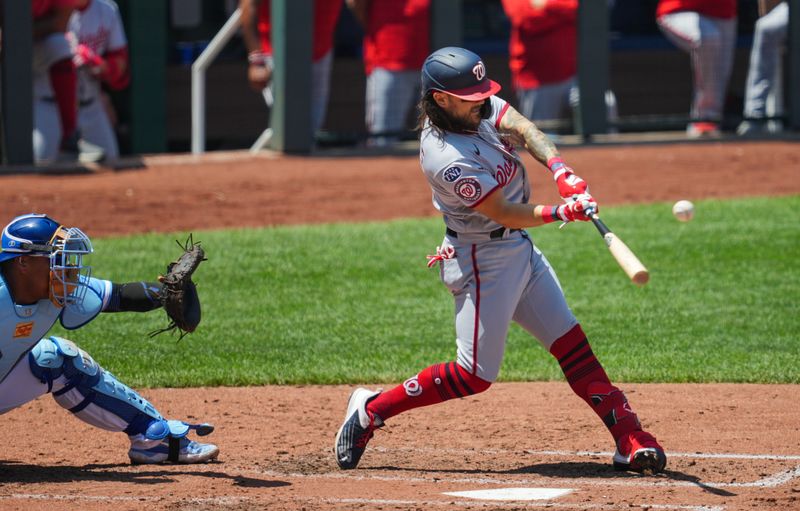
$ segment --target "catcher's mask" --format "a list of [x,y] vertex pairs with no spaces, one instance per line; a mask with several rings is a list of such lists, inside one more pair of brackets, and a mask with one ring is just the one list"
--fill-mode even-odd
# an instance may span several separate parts
[[28,214],[17,217],[3,229],[0,250],[0,262],[21,256],[48,257],[50,265],[50,299],[59,306],[73,305],[80,306],[84,298],[92,267],[83,264],[83,256],[93,253],[92,245],[87,235],[77,228],[67,228],[43,214]]

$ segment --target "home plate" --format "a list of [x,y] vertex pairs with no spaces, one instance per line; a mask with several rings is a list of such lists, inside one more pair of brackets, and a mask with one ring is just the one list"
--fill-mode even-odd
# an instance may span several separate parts
[[547,500],[557,498],[572,492],[572,489],[545,488],[497,488],[497,489],[465,491],[455,492],[445,492],[444,495],[484,500],[513,501]]

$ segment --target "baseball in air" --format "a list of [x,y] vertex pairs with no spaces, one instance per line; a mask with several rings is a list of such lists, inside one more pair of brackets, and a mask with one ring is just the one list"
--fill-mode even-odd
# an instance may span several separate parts
[[680,200],[674,204],[672,208],[672,212],[676,219],[682,222],[688,222],[693,218],[694,214],[694,207],[693,203],[687,200]]

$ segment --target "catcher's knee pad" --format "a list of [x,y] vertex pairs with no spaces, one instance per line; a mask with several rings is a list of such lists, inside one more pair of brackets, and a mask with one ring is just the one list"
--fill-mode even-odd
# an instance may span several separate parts
[[162,417],[156,409],[136,392],[116,379],[114,375],[104,370],[84,351],[68,340],[53,336],[39,342],[29,354],[29,363],[32,374],[48,385],[48,391],[52,391],[54,382],[63,383],[62,387],[53,392],[53,396],[59,405],[65,408],[86,422],[100,428],[112,431],[124,431],[130,435],[142,433],[155,421],[161,421]]
[[592,382],[587,387],[587,392],[594,408],[595,412],[600,416],[607,428],[613,432],[618,428],[623,428],[627,429],[633,426],[636,428],[640,428],[639,418],[631,408],[624,394],[621,390],[606,382],[600,382]]

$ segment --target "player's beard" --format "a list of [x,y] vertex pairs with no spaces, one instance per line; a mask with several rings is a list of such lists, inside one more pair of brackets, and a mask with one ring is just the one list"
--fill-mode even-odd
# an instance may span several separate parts
[[460,118],[452,115],[440,107],[432,98],[432,94],[428,93],[420,101],[418,108],[420,114],[418,120],[417,129],[421,131],[425,128],[427,122],[429,122],[439,138],[443,136],[444,131],[460,133],[466,133],[475,132],[480,124],[480,120],[489,118],[491,114],[491,103],[487,99],[479,108],[480,115],[478,119],[472,114],[473,110],[467,116]]

